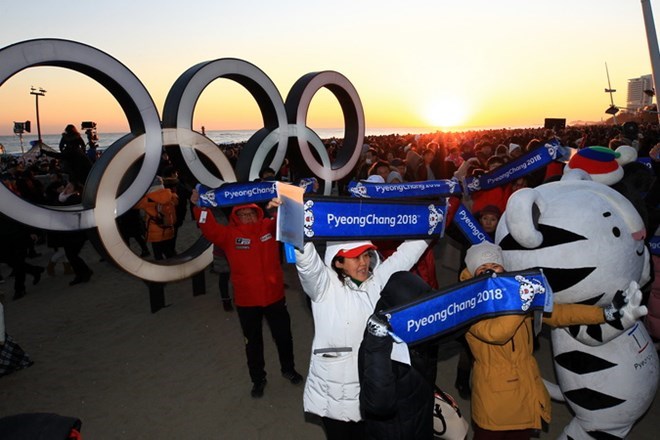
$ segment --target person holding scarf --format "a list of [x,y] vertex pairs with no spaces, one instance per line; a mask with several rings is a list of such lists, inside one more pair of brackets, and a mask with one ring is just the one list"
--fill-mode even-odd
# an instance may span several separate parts
[[[216,246],[223,250],[230,267],[230,280],[234,287],[234,302],[245,341],[245,348],[248,370],[252,382],[251,397],[262,398],[267,383],[265,366],[263,332],[263,320],[267,322],[276,345],[280,364],[280,374],[294,386],[302,383],[303,378],[295,369],[293,342],[290,319],[286,302],[283,272],[281,267],[279,242],[275,241],[276,231],[276,222],[274,218],[266,217],[263,210],[257,204],[249,203],[234,206],[229,217],[229,225],[224,225],[217,222],[213,214],[206,208],[198,208],[199,194],[195,188],[190,199],[194,206],[193,212],[203,236]],[[274,199],[266,205],[266,211],[273,212],[281,203],[278,199]]]
[[393,274],[381,293],[381,297],[376,306],[376,311],[369,319],[359,351],[360,400],[365,422],[365,440],[430,440],[434,438],[434,395],[437,372],[438,354],[438,339],[409,346],[404,343],[396,343],[390,334],[387,321],[382,312],[395,307],[402,306],[433,295],[435,290],[419,276],[406,271]]
[[376,248],[371,241],[327,242],[324,260],[319,256],[313,243],[306,243],[302,251],[296,251],[296,265],[302,286],[311,301],[315,330],[309,371],[304,392],[304,411],[320,416],[328,440],[364,439],[364,427],[360,410],[360,388],[358,372],[358,353],[367,321],[372,314],[381,292],[392,274],[399,271],[407,271],[415,264],[427,247],[427,242],[423,240],[410,240],[402,243],[394,254],[382,262],[376,252]]
[[[527,440],[536,436],[543,426],[551,421],[551,404],[548,392],[543,383],[538,365],[533,355],[533,314],[508,314],[481,320],[470,326],[466,338],[474,358],[472,381],[471,412],[475,440],[501,439],[512,440]],[[555,304],[552,313],[543,315],[543,323],[553,327],[588,324],[598,324],[619,319],[623,312],[612,305],[606,308],[579,304]],[[505,272],[501,247],[488,241],[469,247],[465,258],[466,268],[461,275],[461,280],[486,274]]]

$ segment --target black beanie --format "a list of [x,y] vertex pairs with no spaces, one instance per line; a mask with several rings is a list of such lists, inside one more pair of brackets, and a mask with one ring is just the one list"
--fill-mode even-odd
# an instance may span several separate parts
[[424,280],[417,275],[406,271],[401,271],[395,273],[391,276],[381,292],[381,297],[377,304],[376,311],[384,310],[409,303],[426,295],[434,291]]

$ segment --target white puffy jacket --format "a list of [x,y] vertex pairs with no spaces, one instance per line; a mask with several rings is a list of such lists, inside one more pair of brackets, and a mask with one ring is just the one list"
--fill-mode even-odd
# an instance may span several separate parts
[[332,260],[340,249],[351,249],[369,242],[362,241],[335,243],[328,242],[324,264],[312,243],[306,243],[302,252],[296,252],[296,265],[303,289],[311,299],[315,330],[310,365],[304,392],[304,411],[342,421],[361,421],[359,402],[358,353],[367,320],[373,312],[381,291],[391,275],[396,272],[409,270],[418,260],[427,247],[427,242],[423,240],[409,240],[400,245],[396,252],[382,263],[377,257],[372,259],[372,275],[359,286],[347,277],[342,281],[331,267]]

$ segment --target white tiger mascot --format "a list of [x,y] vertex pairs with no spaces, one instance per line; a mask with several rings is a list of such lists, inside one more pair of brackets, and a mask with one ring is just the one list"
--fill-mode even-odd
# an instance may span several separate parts
[[[622,195],[604,184],[595,182],[580,169],[564,174],[562,180],[519,190],[511,196],[496,232],[496,242],[502,247],[506,270],[510,271],[541,267],[554,292],[554,302],[589,304],[605,307],[611,304],[619,305],[628,298],[638,306],[642,296],[638,289],[650,280],[650,254],[644,242],[645,234],[643,221],[631,203]],[[650,406],[656,394],[659,376],[658,355],[645,328],[638,319],[646,312],[646,307],[631,308],[637,312],[605,324],[552,329],[551,335],[555,367],[560,391],[576,416],[564,429],[560,439],[624,439],[637,421]]]

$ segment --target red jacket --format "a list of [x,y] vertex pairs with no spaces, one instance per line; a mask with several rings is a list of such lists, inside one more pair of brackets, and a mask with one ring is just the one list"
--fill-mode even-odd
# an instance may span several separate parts
[[481,191],[476,192],[471,195],[473,203],[471,211],[474,215],[486,206],[493,205],[499,208],[500,212],[504,212],[509,197],[511,193],[510,189],[510,185],[504,185]]
[[[264,218],[263,210],[255,204],[235,206],[232,210],[227,226],[218,224],[211,212],[207,212],[205,218],[200,222],[200,216],[206,209],[195,208],[194,213],[202,233],[207,239],[224,251],[230,266],[230,278],[234,288],[234,301],[237,306],[247,307],[258,306],[264,307],[272,304],[284,298],[284,288],[283,273],[280,261],[279,243],[275,240],[276,230],[276,223],[274,219]],[[244,208],[252,208],[256,210],[258,217],[258,222],[251,224],[241,224],[236,214],[237,211]]]

